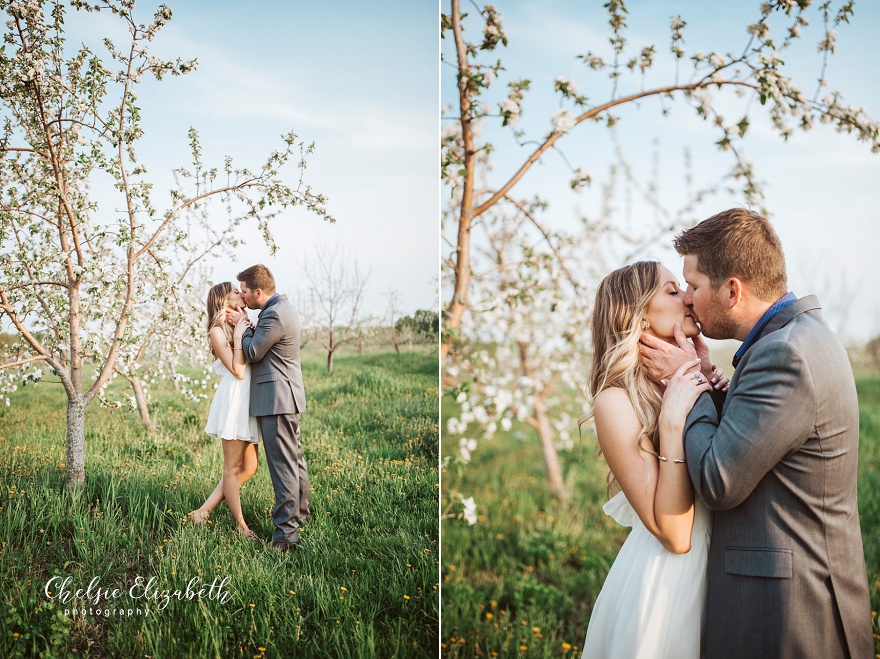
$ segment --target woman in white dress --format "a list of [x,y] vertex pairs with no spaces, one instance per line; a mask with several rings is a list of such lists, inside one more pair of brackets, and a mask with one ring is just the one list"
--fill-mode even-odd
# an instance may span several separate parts
[[257,472],[257,445],[261,440],[257,420],[249,414],[250,382],[250,366],[245,363],[241,347],[241,338],[249,323],[245,315],[232,330],[226,320],[227,309],[243,310],[245,305],[240,293],[230,282],[224,282],[211,288],[207,297],[208,338],[212,355],[216,358],[213,364],[214,370],[221,378],[211,404],[205,432],[222,440],[224,463],[222,479],[201,507],[188,515],[195,524],[203,524],[216,506],[225,499],[239,533],[250,539],[259,540],[259,536],[248,527],[242,514],[239,487]]
[[[706,565],[711,529],[711,512],[695,498],[684,459],[683,430],[686,417],[699,395],[712,389],[725,390],[728,383],[709,361],[708,350],[699,337],[699,329],[681,298],[681,291],[672,273],[657,262],[639,262],[610,273],[599,286],[592,319],[593,362],[589,385],[594,408],[589,416],[594,417],[599,447],[610,468],[608,489],[621,489],[602,509],[620,524],[633,527],[612,566],[591,614],[583,654],[584,659],[699,658],[703,622],[706,581]],[[676,344],[674,330],[677,324],[694,342],[693,360],[685,364],[667,381],[665,389],[653,385],[643,373],[638,345],[643,332]]]

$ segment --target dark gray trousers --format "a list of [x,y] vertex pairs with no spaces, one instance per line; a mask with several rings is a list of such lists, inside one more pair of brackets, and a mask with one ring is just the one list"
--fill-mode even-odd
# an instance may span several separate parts
[[310,491],[308,474],[300,440],[300,414],[258,416],[263,445],[275,495],[275,503],[272,515],[274,527],[273,540],[281,542],[298,542],[298,528],[310,519]]

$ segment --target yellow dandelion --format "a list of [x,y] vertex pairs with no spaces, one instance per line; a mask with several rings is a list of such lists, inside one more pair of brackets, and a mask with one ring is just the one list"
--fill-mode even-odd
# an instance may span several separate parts
[[493,619],[494,617],[495,616],[491,613],[486,613],[486,619],[489,620]]
[[403,596],[405,600],[410,600],[410,596],[406,595]]
[[572,646],[570,644],[566,643],[562,643],[562,649],[568,651],[566,650],[571,650]]
[[521,651],[524,651],[528,650],[528,646],[526,645],[521,645],[520,648]]

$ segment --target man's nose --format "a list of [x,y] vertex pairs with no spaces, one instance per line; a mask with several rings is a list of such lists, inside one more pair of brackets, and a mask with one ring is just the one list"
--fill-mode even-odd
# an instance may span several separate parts
[[683,294],[682,299],[684,303],[687,307],[692,307],[693,301],[693,293],[692,289],[689,285]]

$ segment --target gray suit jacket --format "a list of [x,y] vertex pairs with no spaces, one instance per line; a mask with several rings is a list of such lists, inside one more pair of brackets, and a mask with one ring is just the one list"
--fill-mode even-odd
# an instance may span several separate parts
[[809,295],[778,312],[744,356],[732,378],[720,419],[709,395],[701,395],[687,419],[685,434],[686,463],[697,494],[715,512],[709,559],[704,654],[708,659],[732,657],[817,658],[874,656],[867,578],[859,522],[856,487],[859,431],[859,412],[851,367],[843,346],[822,318],[817,298]]
[[250,413],[253,417],[302,413],[307,410],[300,363],[300,325],[295,309],[289,302],[286,295],[280,295],[261,311],[255,328],[246,330],[242,338],[242,347],[245,361],[251,364]]

